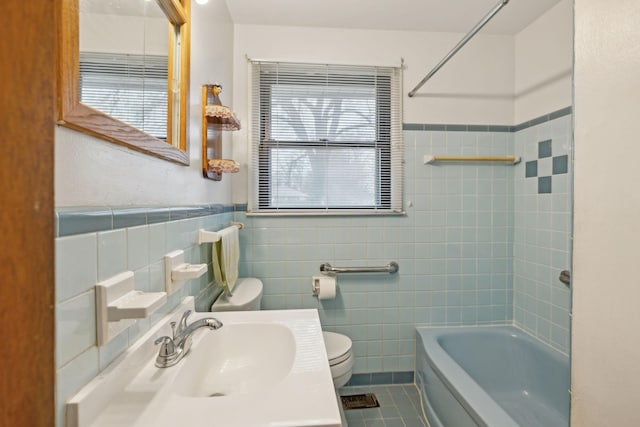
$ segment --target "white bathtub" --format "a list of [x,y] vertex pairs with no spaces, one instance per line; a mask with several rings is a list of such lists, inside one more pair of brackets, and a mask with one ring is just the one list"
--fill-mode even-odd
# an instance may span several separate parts
[[568,357],[556,351],[520,330],[510,326],[489,327],[417,328],[416,359],[416,383],[421,391],[425,413],[432,427],[459,427],[476,426],[499,427],[568,427],[570,400],[569,394],[570,376]]

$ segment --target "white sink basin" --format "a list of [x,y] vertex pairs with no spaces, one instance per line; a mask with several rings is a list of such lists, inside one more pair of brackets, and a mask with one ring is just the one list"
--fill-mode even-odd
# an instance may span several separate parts
[[318,316],[317,310],[284,310],[244,312],[193,313],[188,323],[213,315],[225,325],[217,330],[201,329],[194,332],[191,350],[177,365],[167,368],[157,368],[154,364],[158,349],[153,343],[157,337],[172,334],[168,322],[178,320],[186,309],[193,309],[193,298],[189,297],[177,309],[133,345],[109,367],[66,403],[66,427],[173,427],[177,426],[272,427],[280,426],[295,427],[341,427],[341,421]]
[[225,325],[219,330],[201,334],[201,338],[184,359],[176,380],[176,393],[190,397],[221,397],[239,393],[261,393],[284,379],[290,372],[295,358],[296,350],[295,339],[290,329],[280,324],[247,323]]

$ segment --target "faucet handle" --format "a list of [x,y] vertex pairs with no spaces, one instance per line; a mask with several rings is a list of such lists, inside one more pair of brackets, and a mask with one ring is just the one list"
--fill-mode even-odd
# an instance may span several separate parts
[[155,367],[164,368],[175,365],[180,359],[180,351],[177,350],[173,339],[167,336],[163,336],[155,340],[155,345],[161,344],[158,354],[156,357]]
[[154,345],[162,344],[161,345],[158,356],[163,356],[165,357],[170,356],[176,353],[175,344],[172,338],[166,336],[162,336],[155,340]]
[[172,336],[173,340],[175,340],[177,335],[176,330],[176,323],[177,322],[173,321],[169,323],[172,330]]

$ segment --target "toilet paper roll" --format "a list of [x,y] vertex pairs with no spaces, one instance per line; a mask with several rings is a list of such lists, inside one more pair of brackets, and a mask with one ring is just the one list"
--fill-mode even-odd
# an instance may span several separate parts
[[313,277],[313,285],[315,293],[319,299],[334,299],[336,296],[336,277],[319,277],[315,276],[317,277]]

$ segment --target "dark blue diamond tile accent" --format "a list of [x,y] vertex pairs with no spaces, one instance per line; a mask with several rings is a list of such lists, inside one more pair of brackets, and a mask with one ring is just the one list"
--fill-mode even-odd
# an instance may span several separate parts
[[552,155],[552,140],[546,140],[538,143],[538,158],[544,158],[551,157]]
[[557,174],[564,174],[568,173],[568,155],[565,155],[561,156],[553,157],[553,161],[552,172],[554,175]]
[[536,177],[538,172],[538,167],[537,160],[533,160],[535,161],[530,161],[525,163],[525,177]]
[[544,177],[539,177],[538,180],[538,192],[539,194],[550,193],[552,192],[552,177],[550,176],[546,176]]

